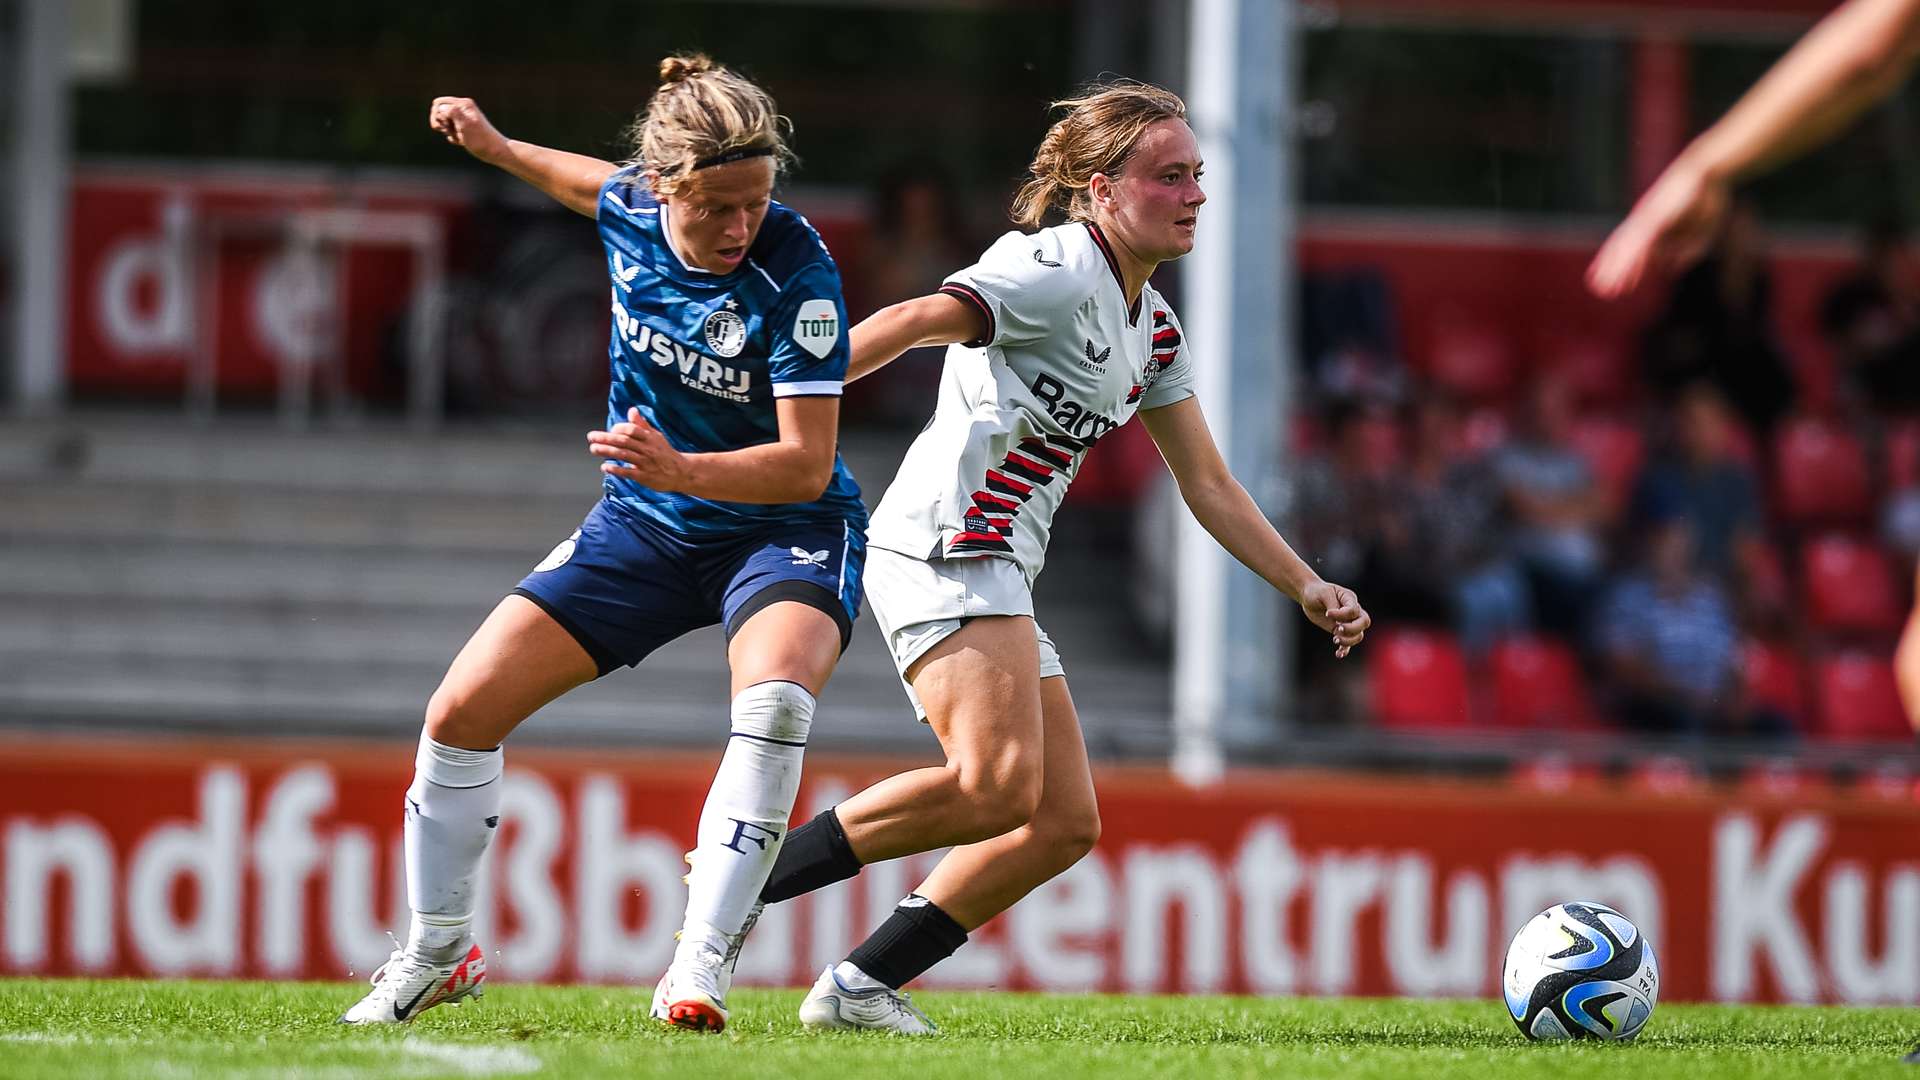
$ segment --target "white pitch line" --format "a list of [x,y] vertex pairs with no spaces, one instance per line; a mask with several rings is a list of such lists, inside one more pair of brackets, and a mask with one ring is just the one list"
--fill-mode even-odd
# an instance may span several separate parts
[[538,1057],[520,1047],[433,1042],[417,1039],[409,1039],[398,1045],[402,1051],[470,1076],[505,1076],[526,1075],[540,1071],[542,1064]]
[[35,1032],[0,1033],[0,1042],[71,1046],[76,1045],[98,1046],[139,1044],[141,1040],[116,1036],[99,1036],[71,1033]]

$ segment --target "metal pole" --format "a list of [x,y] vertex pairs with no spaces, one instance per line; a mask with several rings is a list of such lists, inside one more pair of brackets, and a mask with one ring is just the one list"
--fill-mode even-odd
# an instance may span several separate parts
[[21,0],[16,59],[17,76],[14,120],[12,265],[8,272],[14,291],[13,347],[15,408],[25,415],[57,412],[66,400],[64,321],[69,192],[68,14],[66,0]]
[[[1184,320],[1203,407],[1229,466],[1258,502],[1267,503],[1285,439],[1287,373],[1292,365],[1293,183],[1287,144],[1292,86],[1294,0],[1192,0],[1186,100],[1205,166],[1209,203],[1201,210],[1200,242],[1183,263]],[[1283,687],[1289,683],[1290,620],[1282,618],[1283,597],[1231,558],[1188,514],[1179,524],[1176,564],[1182,568],[1176,608],[1173,769],[1183,780],[1200,785],[1218,779],[1231,748],[1273,743],[1277,738]]]

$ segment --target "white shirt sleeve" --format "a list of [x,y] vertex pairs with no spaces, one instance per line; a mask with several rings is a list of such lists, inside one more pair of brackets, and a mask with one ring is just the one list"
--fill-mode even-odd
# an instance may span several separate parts
[[1012,231],[999,238],[974,265],[950,275],[940,290],[975,305],[984,313],[987,328],[984,337],[964,344],[974,347],[1029,343],[1047,337],[1056,326],[1064,325],[1092,292],[1081,263],[1062,248],[1059,229],[1047,229],[1031,235]]
[[1144,410],[1164,407],[1195,396],[1193,369],[1188,360],[1184,332],[1171,308],[1162,302],[1151,314],[1154,320],[1152,349],[1149,362],[1153,378],[1138,407]]

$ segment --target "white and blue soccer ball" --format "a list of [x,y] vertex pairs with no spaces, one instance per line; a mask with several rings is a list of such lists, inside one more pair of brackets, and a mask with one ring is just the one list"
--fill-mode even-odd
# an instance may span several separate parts
[[1613,1041],[1632,1039],[1642,1030],[1658,1002],[1659,975],[1653,947],[1630,920],[1612,908],[1590,901],[1560,903],[1536,916],[1523,927],[1512,942],[1505,961],[1503,985],[1506,1008],[1521,1032],[1533,1041],[1591,1038]]

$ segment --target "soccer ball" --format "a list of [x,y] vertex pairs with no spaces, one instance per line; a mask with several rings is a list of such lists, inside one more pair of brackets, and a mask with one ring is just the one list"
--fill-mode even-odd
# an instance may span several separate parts
[[1657,1004],[1659,979],[1653,947],[1627,918],[1609,906],[1583,901],[1559,904],[1535,916],[1520,930],[1508,950],[1504,970],[1504,994],[1508,1012],[1522,1033],[1532,1040],[1600,1039],[1629,1040],[1640,1032]]

